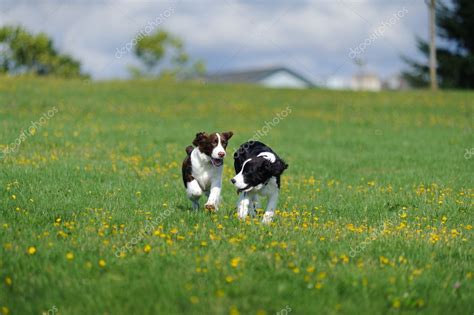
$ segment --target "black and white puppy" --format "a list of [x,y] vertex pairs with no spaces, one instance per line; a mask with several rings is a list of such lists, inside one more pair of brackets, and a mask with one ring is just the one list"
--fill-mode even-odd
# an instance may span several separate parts
[[193,209],[196,210],[199,208],[199,199],[203,193],[207,195],[208,199],[204,207],[210,211],[217,211],[219,203],[222,183],[223,161],[226,155],[226,149],[229,139],[233,136],[233,132],[229,132],[208,134],[204,132],[197,133],[193,143],[194,147],[189,145],[186,149],[187,156],[184,160],[182,166],[182,172],[183,180],[187,195],[192,202]]
[[256,208],[259,207],[259,195],[264,196],[268,196],[268,203],[263,218],[262,222],[267,223],[271,222],[277,205],[280,187],[280,177],[283,171],[289,167],[271,148],[258,141],[250,141],[241,145],[239,149],[234,154],[234,166],[236,174],[230,181],[237,187],[239,195],[239,200],[237,205],[238,215],[240,219],[245,219],[248,214],[254,216]]

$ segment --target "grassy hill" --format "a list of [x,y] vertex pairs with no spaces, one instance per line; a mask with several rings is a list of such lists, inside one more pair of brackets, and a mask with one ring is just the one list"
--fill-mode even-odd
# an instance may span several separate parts
[[[273,90],[254,87],[149,82],[91,82],[1,78],[0,89],[0,314],[37,314],[50,311],[56,314],[275,314],[317,314],[381,313],[470,314],[474,311],[473,201],[474,193],[474,92],[442,92],[434,94],[425,91],[368,93],[322,91]],[[230,131],[235,133],[229,144],[228,153],[256,135],[287,161],[290,167],[283,175],[278,214],[271,226],[261,225],[259,218],[240,223],[234,212],[237,195],[229,180],[233,175],[233,162],[230,154],[225,163],[223,194],[224,203],[217,215],[190,211],[190,202],[185,198],[180,169],[186,148],[198,131]]]

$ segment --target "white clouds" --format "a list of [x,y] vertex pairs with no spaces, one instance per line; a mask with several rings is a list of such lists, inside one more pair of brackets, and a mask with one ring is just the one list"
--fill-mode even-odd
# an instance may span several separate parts
[[347,0],[327,1],[286,1],[258,2],[229,0],[192,2],[188,0],[151,2],[123,0],[107,2],[96,1],[73,1],[67,4],[57,0],[44,0],[40,3],[11,2],[7,1],[0,6],[0,24],[21,24],[34,31],[44,31],[51,35],[60,49],[66,51],[82,61],[85,68],[97,78],[116,76],[126,77],[126,66],[134,61],[131,55],[117,60],[114,56],[116,50],[131,40],[138,31],[172,5],[177,3],[175,13],[163,23],[163,27],[183,37],[191,54],[206,61],[210,70],[274,64],[284,64],[315,78],[328,75],[338,69],[337,74],[347,75],[353,72],[354,68],[348,56],[349,49],[367,37],[380,23],[405,6],[409,12],[404,18],[391,28],[365,52],[364,56],[371,68],[385,76],[399,70],[403,65],[398,57],[401,53],[409,55],[416,54],[414,34],[425,35],[420,29],[426,28],[427,14],[423,1],[351,1]]

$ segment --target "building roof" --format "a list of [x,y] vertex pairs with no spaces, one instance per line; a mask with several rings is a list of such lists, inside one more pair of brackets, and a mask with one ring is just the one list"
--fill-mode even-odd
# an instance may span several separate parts
[[354,80],[355,79],[379,79],[379,77],[376,73],[370,72],[360,72],[353,75]]
[[306,83],[309,86],[313,86],[312,82],[301,75],[285,67],[269,67],[271,68],[266,68],[250,70],[230,72],[216,73],[212,74],[206,74],[205,79],[211,82],[228,83],[257,83],[275,73],[282,71],[286,72]]

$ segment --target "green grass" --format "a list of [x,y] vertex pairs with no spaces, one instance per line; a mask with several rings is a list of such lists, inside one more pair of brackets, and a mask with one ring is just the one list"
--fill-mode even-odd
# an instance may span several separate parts
[[[184,85],[155,82],[113,82],[88,84],[77,81],[5,79],[0,80],[0,142],[4,149],[35,121],[56,106],[58,112],[32,135],[25,138],[18,150],[0,161],[0,312],[14,314],[107,314],[239,314],[275,313],[291,309],[290,314],[385,314],[389,313],[468,314],[474,313],[473,198],[474,156],[464,155],[474,144],[474,92],[441,92],[434,94],[425,91],[368,93],[318,91],[274,90],[251,87]],[[288,106],[292,112],[260,138],[282,156],[290,166],[283,176],[278,215],[271,226],[260,225],[258,219],[240,222],[233,211],[237,197],[230,181],[233,161],[227,157],[224,174],[223,205],[216,215],[190,211],[190,203],[185,196],[179,168],[196,131],[234,131],[228,150],[232,152]],[[136,242],[121,258],[114,253],[131,241]],[[35,254],[27,254],[30,247],[36,248]]]

